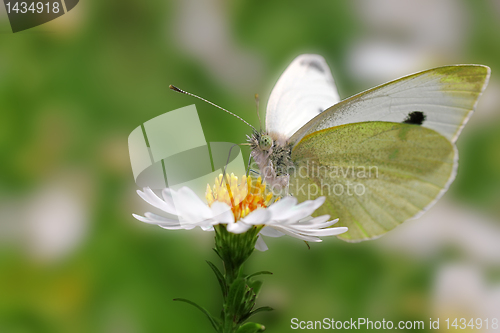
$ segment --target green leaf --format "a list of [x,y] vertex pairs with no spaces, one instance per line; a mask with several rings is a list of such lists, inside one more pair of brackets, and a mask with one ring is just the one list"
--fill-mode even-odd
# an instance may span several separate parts
[[247,323],[243,325],[237,330],[237,333],[252,333],[261,332],[265,331],[265,326],[262,325],[257,323]]
[[207,260],[207,262],[208,264],[215,274],[220,285],[221,289],[224,299],[226,298],[227,294],[227,285],[226,283],[223,275],[217,267],[211,262]]
[[236,315],[238,315],[236,312],[240,305],[243,301],[243,297],[245,293],[246,285],[246,280],[242,278],[237,278],[232,284],[229,291],[227,301],[228,305],[232,311],[230,312]]
[[260,280],[256,280],[251,282],[250,281],[249,286],[252,288],[255,295],[258,295],[262,286],[263,282],[263,281]]
[[247,276],[247,279],[249,279],[255,276],[266,274],[269,275],[273,275],[273,273],[269,271],[260,271],[255,273],[254,273]]
[[253,308],[255,306],[255,302],[256,296],[252,291],[250,299],[249,297],[242,306],[242,310],[241,311],[242,315],[239,320],[238,323],[242,323],[250,316],[250,312]]
[[261,307],[253,311],[252,311],[245,316],[241,318],[241,322],[242,322],[248,319],[252,316],[260,312],[264,312],[273,311],[274,309],[268,306],[263,306],[265,307]]
[[187,303],[192,305],[198,309],[206,315],[209,320],[216,331],[216,332],[220,332],[220,325],[219,321],[210,314],[206,309],[191,301],[186,299],[181,298],[177,298],[173,300],[175,301],[179,301]]
[[274,309],[268,306],[263,306],[265,307],[261,307],[251,312],[250,315],[251,316],[255,314],[260,312],[264,312],[273,311]]
[[222,261],[223,259],[220,254],[216,248],[213,248],[213,250]]

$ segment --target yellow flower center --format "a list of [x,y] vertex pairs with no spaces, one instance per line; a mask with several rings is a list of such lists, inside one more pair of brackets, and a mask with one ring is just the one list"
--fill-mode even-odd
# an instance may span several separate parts
[[272,192],[267,190],[265,182],[262,182],[261,177],[254,179],[250,176],[248,178],[244,175],[239,182],[238,178],[232,174],[230,176],[226,175],[225,182],[221,173],[215,180],[215,183],[212,189],[207,183],[206,197],[209,207],[216,201],[223,202],[230,206],[236,221],[246,216],[251,212],[260,207],[265,208],[269,205],[273,196]]

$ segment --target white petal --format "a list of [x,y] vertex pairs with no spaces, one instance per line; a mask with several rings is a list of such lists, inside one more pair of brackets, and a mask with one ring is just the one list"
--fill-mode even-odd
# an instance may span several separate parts
[[321,229],[302,229],[294,227],[290,227],[289,229],[294,231],[303,235],[320,237],[321,236],[332,236],[337,235],[343,233],[347,231],[346,227],[331,228]]
[[191,210],[199,210],[199,213],[206,218],[211,218],[211,212],[207,204],[202,201],[190,188],[184,186],[184,187],[180,188],[178,192],[179,200],[184,203],[189,203]]
[[314,200],[314,210],[318,209],[321,205],[325,202],[326,198],[325,196],[321,196]]
[[265,242],[262,237],[262,236],[259,235],[257,240],[255,246],[256,249],[263,252],[268,250],[268,248]]
[[211,225],[209,226],[201,226],[201,229],[204,231],[213,231],[214,229],[215,228]]
[[336,235],[347,232],[348,230],[348,228],[346,227],[338,227],[334,228],[329,228],[326,230],[333,230],[330,235]]
[[217,221],[213,219],[207,219],[194,224],[201,227],[202,229],[207,231],[212,229],[210,228],[214,227],[212,226],[218,224],[218,221]]
[[188,225],[170,226],[165,226],[159,225],[161,228],[169,230],[178,230],[182,229],[185,230],[190,230],[196,227],[194,226],[196,225]]
[[230,207],[226,204],[225,203],[217,201],[213,203],[211,207],[212,213],[214,220],[215,220],[221,223],[231,223],[235,222],[234,220],[234,216],[232,212]]
[[[323,196],[315,200],[308,200],[301,203],[295,206],[294,205],[290,206],[291,201],[287,198],[294,198],[292,197],[287,197],[275,204],[270,206],[269,209],[273,212],[273,216],[272,220],[278,224],[282,225],[285,224],[292,224],[309,217],[312,213],[324,203],[325,199]],[[285,200],[287,200],[286,204],[277,208],[272,208],[276,205]],[[296,198],[292,203],[296,203]]]
[[174,198],[174,201],[180,217],[182,216],[181,223],[199,223],[205,220],[212,218],[212,212],[208,206],[204,203],[201,200],[192,190],[187,187],[182,187]]
[[239,234],[246,232],[247,230],[251,228],[251,226],[241,221],[239,221],[239,222],[227,224],[227,230],[232,233]]
[[303,240],[311,242],[321,242],[322,240],[320,238],[312,236],[308,236],[304,235],[286,227],[279,226],[275,226],[276,229],[290,236]]
[[[321,224],[327,221],[331,217],[328,215],[323,215],[321,216],[309,219],[306,221],[300,221],[301,224],[308,225]],[[334,222],[338,221],[338,219],[333,221],[336,221]]]
[[166,188],[162,190],[162,196],[165,203],[171,207],[175,212],[175,205],[173,199],[174,194],[171,192],[176,192],[169,188]]
[[177,215],[175,208],[167,204],[154,193],[149,187],[145,187],[143,192],[142,193],[139,189],[137,192],[142,199],[151,205],[168,213],[172,214]]
[[291,211],[294,214],[288,214],[290,215],[279,224],[287,224],[296,223],[296,222],[305,218],[309,216],[318,208],[319,208],[318,203],[315,201],[307,200],[294,207]]
[[293,211],[291,211],[295,205],[297,201],[298,200],[294,197],[286,197],[271,205],[267,208],[272,214],[272,219],[275,220],[280,220],[288,218],[292,213],[293,215]]
[[260,231],[260,235],[261,234],[268,237],[280,237],[284,235],[285,234],[271,227],[267,226]]
[[257,209],[252,212],[247,216],[246,217],[241,219],[243,221],[248,224],[255,225],[259,225],[266,224],[270,219],[272,215],[269,209]]
[[160,221],[156,219],[154,219],[149,216],[150,214],[154,215],[154,214],[147,212],[145,217],[139,215],[133,214],[134,218],[138,219],[140,221],[145,223],[157,225],[165,229],[174,230],[182,229],[186,229],[188,230],[193,228],[197,225],[190,225],[188,224],[182,225],[178,222],[180,221]]
[[141,216],[136,214],[132,214],[134,218],[135,218],[140,221],[143,222],[150,224],[157,224],[157,222],[156,221],[152,221],[146,217]]
[[[306,225],[310,228],[314,228],[319,229],[327,228],[337,223],[339,219],[335,219],[335,220],[328,221],[323,223],[316,223],[308,225]],[[299,225],[303,225],[301,224],[296,224]]]
[[172,223],[179,224],[179,220],[178,219],[170,218],[158,215],[150,212],[147,212],[143,215],[145,215],[145,217],[152,221],[156,221],[160,223]]
[[328,228],[330,229],[336,229],[334,228],[329,228],[331,226],[336,223],[338,219],[336,220],[328,221],[323,223],[307,224],[297,223],[292,225],[288,225],[287,227],[296,228],[296,229],[305,230],[316,230]]

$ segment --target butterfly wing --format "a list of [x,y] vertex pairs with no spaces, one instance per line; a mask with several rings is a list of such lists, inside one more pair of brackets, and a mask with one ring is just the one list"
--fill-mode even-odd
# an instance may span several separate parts
[[270,133],[272,132],[283,135],[288,138],[310,120],[323,111],[340,101],[331,72],[323,57],[312,54],[306,54],[296,57],[280,77],[272,91],[268,103],[266,113],[266,130]]
[[337,225],[348,227],[348,232],[337,237],[349,241],[359,241],[375,238],[394,228],[406,220],[417,217],[442,196],[455,177],[458,157],[454,144],[442,135],[431,129],[415,125],[386,122],[365,122],[345,125],[318,131],[303,138],[293,149],[291,155],[295,168],[290,174],[290,192],[301,201],[326,195],[326,202],[315,212],[316,216],[327,214],[340,220]]
[[490,70],[487,66],[475,65],[457,65],[437,68],[407,76],[371,89],[354,96],[334,105],[308,122],[291,137],[290,141],[296,143],[306,136],[317,131],[345,124],[372,121],[403,122],[411,112],[422,111],[425,116],[422,126],[435,130],[450,141],[455,142],[460,132],[475,108],[477,101],[487,84],[490,74]]

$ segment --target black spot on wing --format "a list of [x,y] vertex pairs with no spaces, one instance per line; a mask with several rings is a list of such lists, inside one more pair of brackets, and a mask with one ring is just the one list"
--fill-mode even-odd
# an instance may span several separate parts
[[300,63],[302,64],[300,65],[307,66],[311,67],[317,70],[322,73],[326,72],[325,71],[325,70],[322,66],[318,61],[312,60],[308,61],[304,60]]
[[408,115],[402,123],[420,125],[422,125],[426,118],[426,116],[423,112],[419,111],[414,111],[408,114]]

